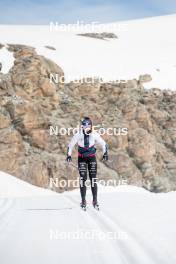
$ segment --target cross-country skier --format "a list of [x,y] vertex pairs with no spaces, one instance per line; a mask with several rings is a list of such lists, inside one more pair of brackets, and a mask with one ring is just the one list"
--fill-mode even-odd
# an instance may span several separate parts
[[71,156],[73,148],[77,143],[78,147],[78,168],[80,176],[80,191],[82,200],[81,203],[81,207],[86,210],[86,188],[87,172],[87,168],[89,172],[89,176],[91,184],[91,189],[93,197],[93,206],[98,209],[99,207],[97,200],[97,181],[96,177],[97,171],[96,150],[95,145],[96,143],[102,146],[103,154],[103,160],[108,160],[108,156],[107,145],[105,142],[97,132],[93,131],[92,126],[92,122],[90,118],[89,117],[85,117],[82,122],[82,126],[81,130],[74,135],[70,142],[68,146],[67,157],[67,162],[71,162],[72,159]]

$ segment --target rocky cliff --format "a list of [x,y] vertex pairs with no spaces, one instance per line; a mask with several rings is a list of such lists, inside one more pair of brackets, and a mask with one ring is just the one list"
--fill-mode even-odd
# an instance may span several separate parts
[[[47,188],[50,178],[64,179],[68,174],[71,179],[75,179],[78,174],[74,166],[67,167],[65,163],[65,156],[69,139],[68,135],[50,135],[50,126],[66,127],[75,127],[83,116],[89,116],[94,120],[94,124],[106,127],[120,128],[124,127],[128,129],[128,133],[123,135],[103,136],[109,146],[110,162],[105,164],[99,160],[99,179],[126,179],[128,183],[144,187],[152,191],[157,192],[176,190],[176,92],[156,89],[145,90],[142,83],[150,80],[150,76],[140,76],[138,80],[130,80],[126,82],[110,83],[90,82],[59,84],[51,83],[49,79],[51,73],[55,73],[61,76],[65,75],[60,67],[48,59],[38,55],[34,48],[21,45],[9,45],[9,49],[14,55],[15,59],[14,66],[7,75],[0,73],[0,170],[10,173],[33,184]],[[76,164],[76,150],[73,157]],[[102,155],[98,152],[98,159],[100,160]]]

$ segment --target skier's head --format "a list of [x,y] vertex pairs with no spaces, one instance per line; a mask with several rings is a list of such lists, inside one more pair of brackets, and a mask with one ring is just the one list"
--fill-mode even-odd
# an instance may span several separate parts
[[89,134],[92,132],[92,122],[90,118],[88,117],[84,117],[84,119],[82,121],[82,128],[84,133]]

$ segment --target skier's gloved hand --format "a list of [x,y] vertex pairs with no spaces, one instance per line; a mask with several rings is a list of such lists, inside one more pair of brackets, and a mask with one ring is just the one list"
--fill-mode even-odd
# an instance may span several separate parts
[[67,155],[66,161],[69,162],[73,161],[72,160],[71,156]]
[[103,161],[108,161],[108,155],[107,150],[103,155]]

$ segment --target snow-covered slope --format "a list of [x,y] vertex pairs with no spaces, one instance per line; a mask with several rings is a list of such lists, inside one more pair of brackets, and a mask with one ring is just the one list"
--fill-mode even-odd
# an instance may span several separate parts
[[[0,240],[0,259],[2,264],[25,264],[49,263],[56,264],[60,263],[64,264],[73,263],[98,264],[102,263],[109,264],[123,264],[174,264],[176,261],[175,246],[176,242],[175,231],[176,214],[174,209],[176,201],[176,193],[158,194],[152,194],[140,188],[129,186],[125,186],[117,188],[101,188],[99,195],[99,199],[101,208],[99,212],[92,208],[91,202],[90,189],[87,196],[88,208],[87,212],[82,211],[79,207],[79,191],[77,190],[72,192],[47,196],[12,198],[12,196],[4,199],[0,198],[0,229],[1,233]],[[28,193],[29,186],[18,180],[18,183],[12,176],[1,174],[0,181],[0,185],[6,189],[10,186],[14,188],[14,193],[19,192],[19,186],[23,186]],[[36,187],[30,185],[30,192],[33,188],[35,194]],[[46,194],[45,190],[37,190],[40,192]]]
[[[66,75],[67,80],[87,76],[93,77],[94,76],[102,77],[106,80],[117,79],[128,79],[137,78],[141,74],[151,74],[154,80],[146,85],[149,87],[158,87],[162,89],[176,89],[176,36],[173,29],[176,25],[176,14],[167,16],[130,21],[116,23],[117,26],[112,30],[108,23],[107,30],[113,31],[119,38],[106,41],[102,40],[77,36],[75,31],[64,32],[60,31],[50,31],[50,26],[0,26],[0,43],[10,43],[25,44],[34,46],[39,54],[42,54],[51,59],[63,68]],[[53,46],[57,50],[52,50],[45,48],[46,45]],[[95,28],[94,31],[101,31]],[[107,29],[103,28],[104,32]]]
[[28,183],[10,175],[4,172],[0,171],[0,198],[3,198],[8,197],[6,198],[15,197],[23,197],[30,196],[49,195],[53,195],[53,192],[49,190],[44,189],[39,187],[34,186]]

